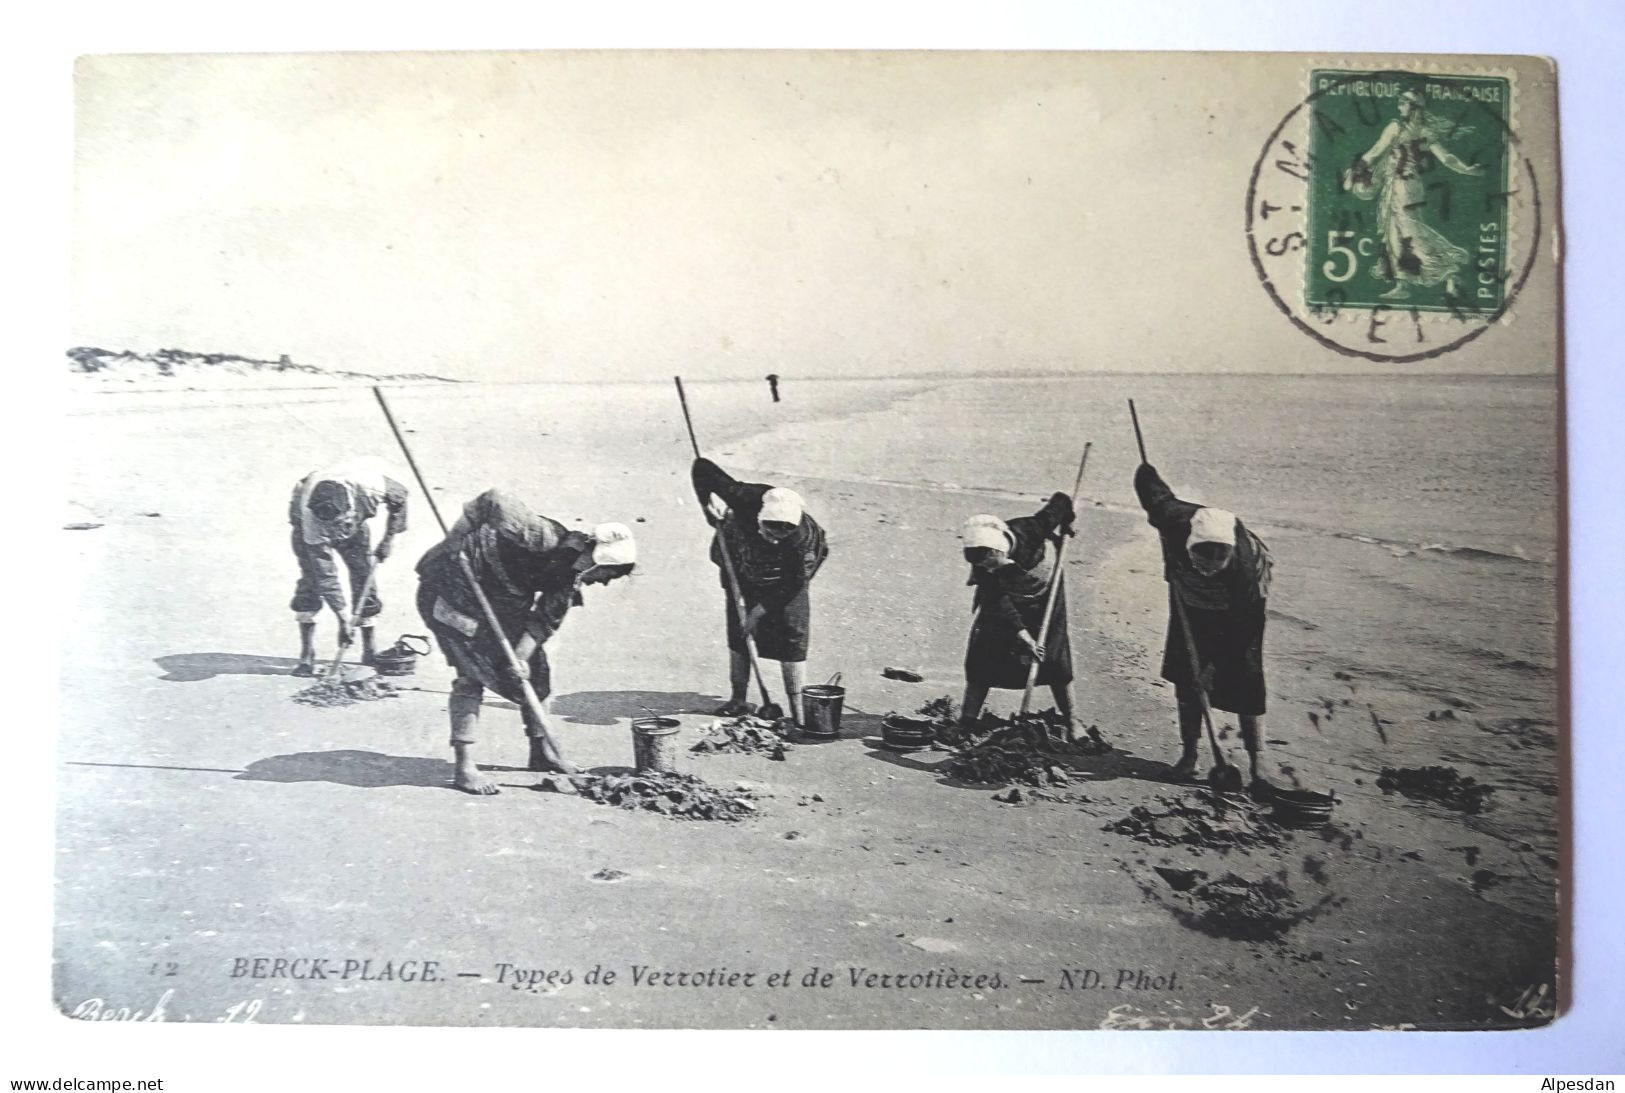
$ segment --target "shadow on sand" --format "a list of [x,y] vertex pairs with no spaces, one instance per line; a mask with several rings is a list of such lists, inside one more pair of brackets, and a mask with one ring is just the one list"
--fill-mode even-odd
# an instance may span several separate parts
[[606,726],[616,724],[619,720],[648,716],[650,710],[663,714],[709,714],[725,701],[722,696],[692,692],[627,691],[585,691],[555,696],[549,702],[551,713],[568,723]]
[[408,786],[431,788],[450,788],[453,770],[450,761],[420,757],[404,757],[359,750],[335,750],[323,752],[304,752],[274,756],[252,762],[236,779],[288,783],[321,781],[359,788],[382,788]]
[[809,736],[805,733],[798,733],[794,739],[795,743],[816,746],[841,740],[868,740],[874,737],[874,743],[878,745],[881,729],[882,715],[847,708],[843,709],[838,736],[828,737]]
[[1171,767],[1168,763],[1146,759],[1126,751],[1115,749],[1104,754],[1068,760],[1068,767],[1072,772],[1075,780],[1090,782],[1106,782],[1124,778],[1168,784]]
[[297,659],[246,654],[212,652],[168,655],[155,658],[155,662],[165,673],[160,679],[170,681],[201,681],[223,675],[290,675],[297,663]]
[[[357,788],[421,787],[459,791],[452,784],[453,766],[449,761],[420,757],[406,757],[359,750],[335,750],[284,754],[255,761],[237,775],[237,779],[283,783],[324,782]],[[526,780],[499,780],[498,785],[505,789],[541,789],[542,785],[528,779],[541,779],[543,775],[523,767],[481,763],[480,769],[490,775],[514,774],[524,776]],[[636,774],[635,767],[606,765],[583,769],[580,773],[600,777]],[[204,768],[157,768],[162,769],[208,769]]]
[[[1124,751],[1115,749],[1097,756],[1069,756],[1063,761],[1073,784],[1106,782],[1124,778],[1157,783],[1168,784],[1169,764],[1148,760]],[[1004,787],[1007,783],[987,783],[971,782],[948,776],[943,768],[953,753],[931,749],[909,752],[892,751],[883,747],[880,735],[876,732],[864,741],[869,747],[868,757],[899,767],[936,775],[941,784],[954,788],[979,791],[987,791]]]

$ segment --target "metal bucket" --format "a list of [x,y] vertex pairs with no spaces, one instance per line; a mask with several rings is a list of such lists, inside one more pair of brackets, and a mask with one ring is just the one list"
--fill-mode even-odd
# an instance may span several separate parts
[[834,739],[839,737],[841,716],[846,690],[837,685],[842,673],[836,673],[826,684],[803,687],[801,691],[802,715],[802,731],[805,736],[820,739]]
[[632,723],[635,763],[638,773],[671,772],[676,770],[677,745],[676,736],[680,728],[680,723],[676,718],[656,716],[634,719]]
[[[427,636],[402,634],[393,646],[374,655],[374,663],[378,674],[386,676],[401,676],[414,674],[416,657],[429,653],[431,647]],[[418,641],[423,643],[423,649],[414,648],[409,642]]]
[[1298,828],[1309,828],[1322,826],[1330,821],[1335,799],[1334,794],[1292,789],[1275,788],[1272,797],[1272,820],[1283,826]]
[[915,751],[930,747],[935,739],[935,724],[930,721],[893,714],[882,719],[882,743],[889,751]]

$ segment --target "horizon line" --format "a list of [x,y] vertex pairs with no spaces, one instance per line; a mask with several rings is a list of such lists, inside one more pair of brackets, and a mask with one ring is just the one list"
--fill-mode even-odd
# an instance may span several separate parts
[[[1388,377],[1397,376],[1483,378],[1558,378],[1558,371],[1380,371],[1373,369],[1356,371],[1342,370],[1265,371],[1247,370],[1180,371],[1136,370],[1081,371],[1003,371],[890,373],[878,375],[836,374],[776,374],[780,382],[874,382],[920,380],[1010,379],[1071,379],[1117,376],[1140,377],[1274,377],[1307,378],[1341,376],[1358,377]],[[559,378],[499,379],[461,379],[454,382],[519,385],[549,383],[565,385],[625,385],[668,382],[663,378]],[[740,383],[765,381],[766,376],[693,376],[677,374],[686,383]]]

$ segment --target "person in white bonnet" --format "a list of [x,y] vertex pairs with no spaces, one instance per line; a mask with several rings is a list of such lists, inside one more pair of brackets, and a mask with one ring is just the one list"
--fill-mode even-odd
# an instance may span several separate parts
[[[601,523],[589,533],[567,529],[557,521],[535,513],[515,496],[493,488],[469,503],[445,540],[429,550],[419,562],[418,609],[456,675],[448,705],[457,789],[480,795],[497,793],[497,785],[477,768],[474,751],[483,692],[487,688],[519,705],[530,745],[529,770],[571,772],[575,770],[550,746],[547,726],[533,721],[524,703],[519,681],[526,678],[543,702],[551,692],[551,669],[543,644],[558,630],[570,608],[583,604],[582,588],[607,583],[633,572],[637,558],[635,538],[623,523]],[[515,676],[458,561],[458,554],[465,556],[520,664],[520,675]]]
[[1049,577],[1056,553],[1052,546],[1070,532],[1075,516],[1070,496],[1057,492],[1035,514],[1005,521],[988,513],[970,517],[961,530],[963,557],[973,568],[967,584],[975,586],[973,622],[965,657],[966,688],[961,713],[962,723],[972,724],[981,713],[990,689],[1025,689],[1031,663],[1038,661],[1037,685],[1048,686],[1071,740],[1083,735],[1075,715],[1072,692],[1073,673],[1064,582],[1058,591],[1048,633],[1040,645],[1048,596]]
[[[1273,564],[1267,546],[1231,512],[1178,499],[1150,464],[1140,464],[1133,484],[1151,525],[1158,530],[1164,557],[1164,575],[1169,587],[1169,618],[1161,675],[1175,686],[1183,754],[1169,775],[1177,781],[1193,778],[1199,762],[1202,731],[1200,695],[1194,688],[1205,685],[1213,708],[1236,714],[1249,758],[1253,795],[1266,799],[1273,789],[1264,772],[1264,718],[1266,703],[1263,645]],[[1176,595],[1184,609],[1199,665],[1190,666],[1185,636],[1180,629]]]
[[786,714],[799,723],[799,695],[804,684],[811,629],[810,583],[828,555],[824,531],[805,509],[802,498],[792,490],[736,480],[712,461],[699,457],[691,467],[694,490],[708,521],[716,530],[710,552],[726,596],[731,596],[718,542],[726,542],[747,611],[743,630],[733,603],[725,603],[729,667],[730,698],[715,714],[728,717],[755,712],[748,700],[750,670],[745,635],[751,636],[761,657],[779,661],[787,697]]

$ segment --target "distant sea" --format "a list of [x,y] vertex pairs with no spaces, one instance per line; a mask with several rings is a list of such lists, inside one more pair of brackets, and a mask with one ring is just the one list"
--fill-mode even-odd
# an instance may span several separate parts
[[[1325,746],[1370,772],[1387,765],[1451,764],[1503,787],[1502,823],[1544,849],[1555,846],[1559,520],[1557,386],[1553,377],[1098,375],[1062,378],[942,380],[889,403],[832,421],[784,426],[755,437],[738,451],[745,465],[823,476],[1039,498],[1070,486],[1084,440],[1094,442],[1082,496],[1141,520],[1131,481],[1138,459],[1126,399],[1137,402],[1150,460],[1183,498],[1233,510],[1269,543],[1276,561],[1268,656],[1272,722],[1289,734],[1308,732],[1305,715],[1323,696],[1351,702]],[[1399,724],[1386,744],[1372,730],[1367,705]],[[1005,512],[1011,502],[988,500],[988,511]]]

